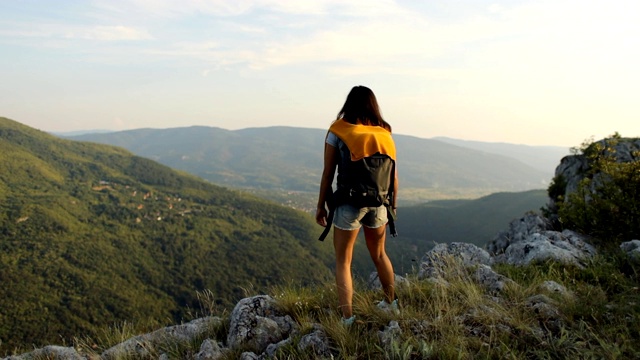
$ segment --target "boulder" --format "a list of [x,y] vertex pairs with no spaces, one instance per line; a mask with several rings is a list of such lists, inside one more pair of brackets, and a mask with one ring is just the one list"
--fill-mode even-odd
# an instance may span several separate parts
[[482,264],[478,266],[473,274],[473,280],[485,287],[489,292],[494,294],[503,292],[503,291],[507,285],[516,286],[516,283],[512,280],[503,275],[496,273],[491,267],[487,265]]
[[314,354],[317,358],[333,358],[333,353],[332,355],[329,339],[323,327],[318,324],[314,324],[314,331],[306,335],[301,338],[298,344],[298,350],[306,353],[310,353]]
[[549,280],[543,282],[538,288],[539,292],[551,294],[558,295],[563,298],[568,299],[573,299],[573,294],[565,288],[566,287],[554,281]]
[[240,360],[259,360],[260,358],[258,355],[252,352],[243,352],[240,357]]
[[33,359],[68,360],[85,360],[85,358],[78,353],[73,347],[69,347],[57,346],[50,345],[39,349],[23,354],[16,356],[9,356],[3,360],[29,360]]
[[383,349],[387,350],[387,352],[391,352],[392,348],[393,342],[398,340],[402,333],[402,331],[397,321],[392,321],[386,326],[385,326],[384,330],[378,331],[378,337]]
[[291,342],[291,338],[287,338],[277,343],[268,345],[265,351],[259,358],[275,359],[277,351],[282,347],[290,344]]
[[216,360],[222,358],[224,355],[222,350],[220,346],[217,341],[210,339],[206,339],[201,345],[199,351],[195,356],[195,360]]
[[[375,271],[370,273],[368,281],[368,287],[373,290],[382,290],[382,285],[379,278],[377,271]],[[395,285],[394,285],[396,289],[400,288],[409,284],[407,279],[399,275],[395,274]]]
[[129,357],[148,357],[152,356],[154,351],[161,347],[164,344],[169,344],[190,343],[202,338],[206,338],[211,331],[212,327],[220,324],[222,320],[217,317],[207,317],[198,319],[185,324],[163,328],[147,334],[136,336],[106,350],[102,353],[101,358],[106,360],[113,359],[119,359]]
[[587,242],[585,237],[577,233],[570,230],[564,230],[563,232],[551,231],[542,231],[537,233],[529,234],[520,241],[510,244],[503,253],[495,257],[495,261],[499,263],[505,263],[513,265],[526,265],[537,262],[544,262],[550,260],[556,261],[565,264],[575,265],[579,267],[583,267],[583,262],[596,254],[595,248]]
[[635,239],[630,241],[622,243],[620,246],[621,250],[624,252],[629,256],[636,259],[640,259],[640,240]]
[[230,323],[230,327],[227,339],[227,345],[231,348],[241,348],[246,347],[253,350],[256,353],[263,353],[269,345],[278,343],[290,335],[297,330],[297,326],[294,320],[288,315],[282,314],[276,307],[276,303],[274,299],[267,295],[261,295],[243,299],[238,302],[231,314]]
[[513,243],[516,243],[524,240],[531,235],[552,229],[549,220],[540,215],[535,213],[529,213],[518,219],[511,221],[509,225],[509,229],[501,232],[496,235],[493,240],[488,243],[486,247],[488,252],[493,255],[504,253],[507,248]]
[[[556,168],[555,173],[556,178],[560,177],[564,179],[565,183],[564,199],[567,200],[569,194],[576,191],[580,182],[587,174],[590,169],[589,160],[585,155],[581,154],[565,156]],[[591,146],[599,146],[604,150],[600,151],[605,154],[610,155],[619,163],[628,162],[640,161],[640,138],[622,138],[620,139],[604,139],[596,142]],[[599,174],[594,175],[594,185],[600,183]]]
[[472,244],[466,243],[455,242],[448,244],[438,244],[421,259],[420,268],[418,275],[418,279],[438,278],[443,276],[447,263],[447,258],[452,258],[457,261],[460,261],[465,268],[477,265],[491,265],[494,261],[487,251]]
[[536,315],[543,327],[553,332],[558,333],[565,325],[565,321],[557,306],[556,302],[544,295],[538,294],[539,295],[534,295],[526,299],[525,303],[527,307],[531,309]]

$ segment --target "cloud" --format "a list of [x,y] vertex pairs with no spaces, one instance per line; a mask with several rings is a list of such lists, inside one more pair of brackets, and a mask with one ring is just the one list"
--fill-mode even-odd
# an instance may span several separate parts
[[100,20],[100,26],[63,24],[52,22],[26,23],[8,30],[0,30],[1,37],[51,37],[105,41],[126,41],[155,40],[137,48],[140,53],[205,62],[204,68],[214,69],[230,66],[252,71],[264,71],[279,67],[321,64],[329,73],[358,75],[369,73],[404,74],[411,73],[428,78],[449,77],[465,81],[497,77],[512,83],[514,75],[525,76],[526,72],[546,70],[548,74],[564,71],[573,76],[591,67],[611,67],[615,58],[624,63],[623,69],[633,60],[639,60],[640,23],[634,20],[640,6],[633,1],[621,0],[605,4],[578,2],[573,0],[525,1],[514,3],[488,3],[482,6],[468,6],[464,2],[446,3],[446,11],[437,13],[428,5],[409,8],[391,0],[223,0],[99,0],[80,17],[83,21]]
[[53,38],[64,39],[77,39],[107,41],[130,41],[147,40],[153,38],[146,29],[119,25],[111,26],[77,25],[51,22],[43,23],[13,22],[9,23],[5,23],[7,29],[0,30],[0,38],[11,39],[29,38],[33,39],[42,38],[49,39]]
[[74,39],[109,41],[135,41],[152,39],[152,37],[147,30],[124,26],[93,26],[95,27],[78,28],[72,29],[65,33],[65,38]]
[[395,1],[389,0],[298,0],[294,1],[288,0],[160,0],[102,0],[95,3],[97,7],[116,13],[134,13],[166,18],[197,14],[217,16],[237,16],[249,13],[253,11],[265,11],[293,15],[342,15],[363,17],[391,15],[399,8]]

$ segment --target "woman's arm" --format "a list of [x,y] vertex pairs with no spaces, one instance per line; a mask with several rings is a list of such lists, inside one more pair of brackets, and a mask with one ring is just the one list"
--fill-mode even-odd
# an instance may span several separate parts
[[337,166],[339,153],[337,148],[329,144],[325,143],[324,154],[324,165],[321,179],[320,188],[317,206],[316,218],[316,222],[322,226],[326,226],[327,208],[326,203],[332,194],[332,185],[336,168]]
[[394,184],[393,189],[392,208],[395,210],[397,207],[397,198],[399,186],[397,164],[394,167]]

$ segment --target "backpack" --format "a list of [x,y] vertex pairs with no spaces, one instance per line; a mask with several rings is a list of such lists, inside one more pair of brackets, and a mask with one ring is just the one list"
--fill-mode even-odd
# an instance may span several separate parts
[[378,153],[373,155],[356,161],[347,161],[348,165],[341,169],[340,180],[341,185],[333,194],[332,198],[329,202],[329,212],[327,220],[327,226],[318,240],[323,241],[330,229],[333,219],[334,211],[337,206],[344,204],[348,204],[357,208],[385,206],[387,208],[388,220],[391,236],[397,236],[397,232],[395,228],[395,212],[392,206],[395,175],[395,161],[386,155]]
[[345,183],[335,191],[334,196],[337,205],[346,203],[358,208],[367,207],[378,207],[384,205],[390,205],[392,200],[391,197],[393,189],[393,182],[394,162],[389,156],[378,154],[355,161],[348,161],[349,165],[343,170],[344,174],[341,178]]

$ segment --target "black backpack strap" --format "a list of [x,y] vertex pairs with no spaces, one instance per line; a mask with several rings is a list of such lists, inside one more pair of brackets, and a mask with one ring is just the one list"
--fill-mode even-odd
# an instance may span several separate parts
[[390,232],[391,237],[397,237],[398,235],[395,224],[396,215],[394,210],[391,205],[386,206],[387,210],[388,224]]
[[318,240],[320,241],[324,241],[324,240],[328,234],[331,228],[333,220],[335,209],[336,208],[332,208],[329,212],[327,218],[327,224],[324,230],[320,236]]
[[395,165],[395,161],[393,161],[392,171],[391,175],[390,188],[388,205],[386,205],[387,211],[388,223],[391,237],[397,237],[398,235],[395,224],[396,216],[395,207],[395,203],[393,203],[395,184],[395,175],[396,170]]
[[330,230],[332,225],[335,211],[336,207],[337,209],[338,204],[342,203],[341,194],[342,196],[342,191],[337,190],[332,193],[327,200],[327,205],[329,209],[329,212],[327,216],[327,224],[324,230],[320,236],[318,240],[323,242]]

